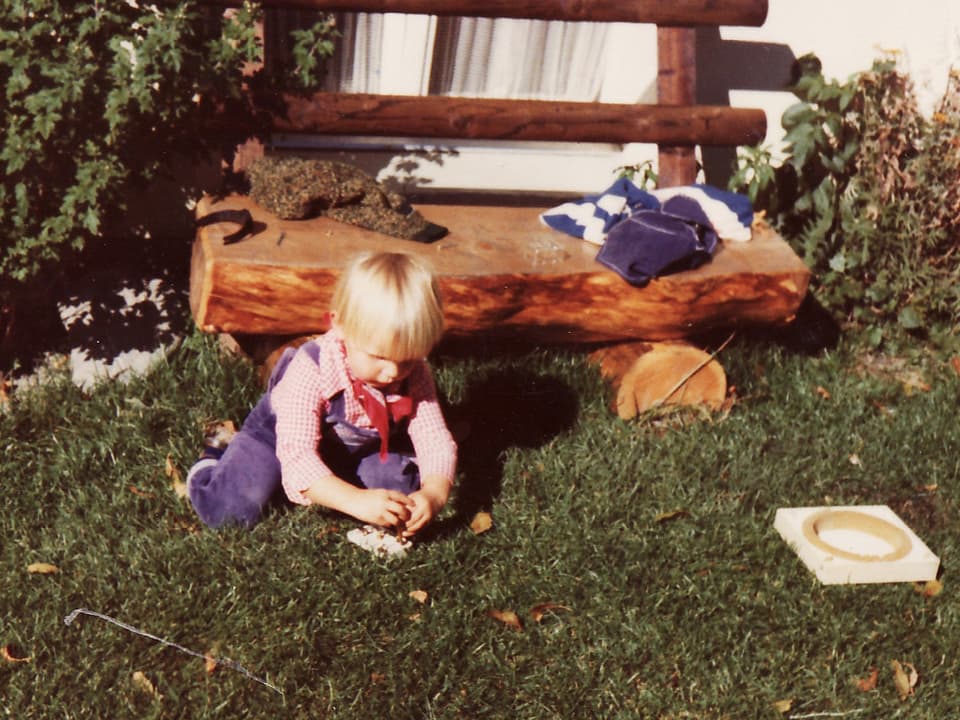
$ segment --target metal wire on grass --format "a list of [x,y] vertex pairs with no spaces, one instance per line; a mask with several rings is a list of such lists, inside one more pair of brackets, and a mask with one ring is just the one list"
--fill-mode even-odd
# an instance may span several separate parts
[[[84,608],[77,608],[63,618],[65,625],[70,626],[79,614],[83,614],[98,618],[106,621],[133,633],[171,647],[189,655],[202,659],[207,659],[208,655],[191,650],[176,643],[154,635],[127,624],[107,615]],[[225,657],[217,657],[215,660],[218,665],[224,665],[283,695],[283,691],[266,680],[251,673],[237,662]]]

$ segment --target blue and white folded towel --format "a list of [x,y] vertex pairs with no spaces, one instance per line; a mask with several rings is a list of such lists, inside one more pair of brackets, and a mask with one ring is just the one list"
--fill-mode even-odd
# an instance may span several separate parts
[[686,211],[695,204],[700,209],[698,215],[705,216],[720,239],[740,242],[750,240],[753,217],[752,203],[746,196],[702,184],[666,188],[649,191],[642,189],[625,177],[617,180],[601,194],[584,196],[581,200],[564,203],[541,214],[540,219],[547,226],[598,245],[603,245],[609,230],[639,210],[657,210],[684,217],[689,217]]

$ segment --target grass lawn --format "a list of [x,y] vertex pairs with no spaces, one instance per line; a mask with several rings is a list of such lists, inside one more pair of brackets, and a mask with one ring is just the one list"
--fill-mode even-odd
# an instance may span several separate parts
[[[960,378],[950,365],[926,359],[901,369],[844,346],[816,358],[791,354],[775,345],[738,338],[720,358],[740,399],[725,415],[674,414],[625,423],[610,413],[598,373],[573,351],[445,352],[433,360],[452,423],[469,422],[470,434],[462,443],[458,494],[426,538],[401,561],[379,561],[345,541],[353,521],[324,511],[278,508],[252,531],[202,529],[166,471],[167,457],[183,477],[196,454],[204,422],[227,417],[239,423],[259,393],[252,369],[219,357],[213,341],[195,334],[147,377],[84,392],[57,378],[17,398],[0,420],[2,579],[0,586],[0,717],[23,718],[754,718],[804,717],[943,718],[956,716],[960,654],[960,605],[950,571],[958,547],[956,507],[960,496]],[[942,559],[943,591],[930,597],[912,584],[821,586],[772,528],[778,506],[889,503]],[[890,665],[894,659],[919,673],[914,694],[901,701]],[[210,672],[204,660],[132,631],[132,627],[196,652],[230,658]],[[470,531],[469,522],[481,509],[492,513],[494,527],[481,535]],[[81,613],[67,626],[63,618],[78,608],[92,609],[131,627]],[[32,563],[50,563],[57,573],[29,572]],[[515,612],[522,628],[501,621]]]

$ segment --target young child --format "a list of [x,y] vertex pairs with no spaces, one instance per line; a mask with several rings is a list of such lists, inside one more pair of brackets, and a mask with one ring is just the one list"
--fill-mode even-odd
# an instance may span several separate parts
[[190,500],[203,522],[214,528],[231,522],[251,527],[280,488],[294,504],[326,506],[376,526],[395,528],[406,539],[423,529],[447,502],[455,472],[457,448],[439,407],[432,375],[425,358],[443,334],[443,312],[435,278],[418,260],[404,253],[379,253],[360,256],[343,271],[332,298],[330,331],[295,350],[287,349],[272,372],[267,390],[225,450],[209,447],[189,472],[187,482]]

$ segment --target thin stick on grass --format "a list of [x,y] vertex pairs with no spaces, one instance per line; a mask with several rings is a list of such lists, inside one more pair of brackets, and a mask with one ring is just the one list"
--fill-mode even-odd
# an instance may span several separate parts
[[685,374],[669,391],[664,397],[653,404],[653,407],[658,407],[663,404],[698,372],[716,357],[732,340],[736,332],[732,332],[722,344],[705,359]]
[[[156,636],[120,621],[110,616],[84,608],[76,608],[64,618],[64,623],[69,627],[80,613],[104,620],[130,632],[174,648],[184,653],[204,660],[208,659],[208,655],[191,650],[169,640]],[[283,695],[283,691],[266,680],[252,674],[237,662],[225,657],[217,657],[216,662],[235,670],[255,681]]]

